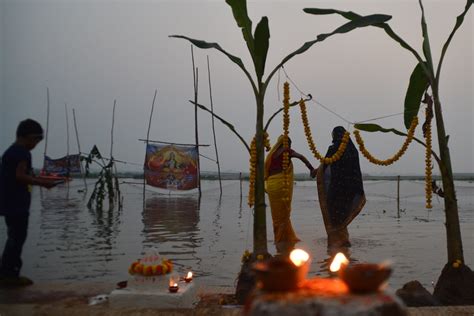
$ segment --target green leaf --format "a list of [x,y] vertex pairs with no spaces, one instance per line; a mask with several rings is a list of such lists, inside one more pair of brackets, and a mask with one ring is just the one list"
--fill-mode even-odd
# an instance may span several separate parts
[[359,15],[351,11],[343,11],[332,9],[312,8],[306,8],[302,10],[305,11],[303,12],[310,14],[319,15],[338,14],[350,20],[354,20],[361,17],[361,15]]
[[270,33],[269,32],[268,21],[268,17],[262,17],[261,21],[258,24],[255,31],[255,42],[254,61],[256,73],[259,80],[263,77],[267,55],[268,54]]
[[[388,35],[394,40],[399,43],[402,47],[408,50],[416,57],[419,62],[423,61],[422,60],[418,53],[407,43],[392,30],[389,24],[385,23],[380,23],[371,25],[377,27],[384,29],[387,35]],[[303,10],[305,12],[311,14],[316,14],[320,15],[327,14],[338,14],[349,20],[354,20],[362,16],[351,11],[343,11],[331,9],[308,8]],[[425,70],[428,71],[428,69]]]
[[337,34],[346,33],[353,30],[357,28],[369,26],[383,23],[391,19],[391,16],[387,15],[379,14],[374,14],[355,19],[341,26],[332,32],[331,33],[321,34],[317,36],[318,41],[322,41],[328,37]]
[[406,136],[406,134],[395,129],[391,128],[390,129],[384,128],[376,124],[356,124],[353,126],[357,129],[369,132],[382,132],[386,133],[391,132],[396,134],[400,136]]
[[464,20],[464,18],[472,4],[473,4],[474,0],[467,0],[465,8],[462,14],[457,17],[455,25],[446,42],[443,46],[442,51],[440,58],[436,75],[436,78],[439,83],[440,72],[443,60],[450,43],[455,33],[459,27],[460,27]]
[[247,11],[246,0],[226,0],[226,2],[232,9],[233,14],[234,18],[238,25],[242,30],[243,37],[251,54],[252,56],[254,52],[254,40],[252,36],[252,22],[248,16]]
[[354,29],[361,27],[369,26],[374,24],[378,24],[382,23],[391,19],[389,15],[376,14],[374,15],[364,16],[349,22],[341,26],[332,32],[318,35],[316,39],[305,43],[298,49],[291,53],[282,60],[274,69],[270,74],[266,80],[264,85],[268,85],[271,78],[279,68],[283,66],[285,63],[296,55],[303,53],[313,46],[316,42],[320,42],[333,35],[342,33],[346,33]]
[[179,35],[170,35],[169,37],[173,38],[177,38],[186,39],[199,48],[204,49],[208,49],[213,48],[218,50],[225,54],[228,58],[242,68],[245,68],[243,63],[241,59],[227,52],[223,49],[221,47],[218,43],[211,43],[200,40],[190,38],[185,36]]
[[419,0],[419,4],[421,9],[422,16],[421,18],[421,22],[423,38],[423,43],[422,47],[424,55],[427,61],[427,66],[429,70],[430,68],[430,75],[434,74],[433,73],[433,65],[431,51],[428,32],[427,26],[425,18],[424,8],[421,0]]
[[[404,123],[406,128],[409,129],[413,118],[417,116],[423,95],[427,88],[429,83],[429,80],[422,67],[420,62],[414,69],[410,77],[409,85],[406,93],[404,105]],[[426,61],[425,64],[426,67]]]
[[346,33],[356,28],[371,25],[370,23],[382,23],[391,19],[392,17],[388,15],[376,14],[362,17],[358,20],[351,21],[339,27],[331,33],[321,34],[317,36],[315,40],[304,43],[303,45],[292,53],[285,57],[282,61],[276,68],[279,68],[290,59],[294,56],[303,53],[313,46],[316,42],[320,42],[324,40],[330,36],[341,33]]

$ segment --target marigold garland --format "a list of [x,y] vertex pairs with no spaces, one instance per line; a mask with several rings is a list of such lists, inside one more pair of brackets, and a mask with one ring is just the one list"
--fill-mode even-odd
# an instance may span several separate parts
[[431,210],[432,206],[432,162],[431,157],[432,145],[431,122],[430,109],[427,107],[425,112],[426,116],[426,121],[423,127],[424,127],[423,133],[426,141],[425,164],[426,162],[425,171],[425,181],[426,203],[426,208]]
[[[253,207],[255,200],[255,186],[256,172],[257,156],[256,141],[256,137],[254,136],[251,143],[250,150],[250,158],[249,162],[250,166],[249,179],[249,184],[248,203],[249,207]],[[271,149],[268,132],[264,132],[264,145],[267,152]]]
[[169,260],[162,260],[161,264],[150,265],[144,264],[139,260],[132,262],[127,272],[131,275],[139,275],[146,276],[163,275],[169,273],[173,271],[173,263]]
[[253,207],[255,200],[255,187],[256,169],[257,155],[256,142],[256,138],[255,136],[252,140],[250,148],[250,161],[249,184],[248,203],[249,207]]
[[330,157],[325,157],[320,154],[317,149],[312,138],[311,128],[310,128],[307,116],[306,106],[305,102],[302,98],[299,103],[300,107],[301,116],[308,145],[313,154],[315,158],[319,160],[325,164],[331,164],[339,160],[342,156],[348,144],[349,138],[350,133],[346,130],[337,151]]
[[288,202],[289,198],[289,190],[290,182],[289,176],[290,178],[289,172],[290,158],[288,148],[289,150],[289,137],[288,139],[290,119],[289,115],[290,97],[289,83],[285,81],[283,91],[284,95],[283,102],[283,146],[284,150],[283,153],[282,166],[284,178],[283,195],[283,200]]
[[418,125],[418,118],[414,117],[408,131],[407,136],[402,146],[396,154],[392,157],[385,160],[381,160],[376,158],[370,153],[368,151],[365,147],[364,142],[360,135],[360,132],[357,130],[354,131],[355,138],[361,152],[366,159],[375,164],[380,165],[387,166],[392,164],[396,161],[400,159],[406,151],[409,145],[412,141],[414,137],[414,133],[417,125]]

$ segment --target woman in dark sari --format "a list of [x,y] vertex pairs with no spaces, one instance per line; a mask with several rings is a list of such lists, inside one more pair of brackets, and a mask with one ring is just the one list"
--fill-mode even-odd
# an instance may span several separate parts
[[[350,247],[348,228],[347,227],[354,218],[359,214],[366,202],[363,186],[361,171],[359,161],[358,152],[351,140],[349,139],[347,146],[341,158],[337,161],[329,165],[321,164],[317,171],[318,192],[319,200],[324,222],[328,237],[328,247]],[[328,149],[325,157],[331,157],[338,149],[345,131],[344,127],[338,126],[333,129],[332,136],[332,144]]]

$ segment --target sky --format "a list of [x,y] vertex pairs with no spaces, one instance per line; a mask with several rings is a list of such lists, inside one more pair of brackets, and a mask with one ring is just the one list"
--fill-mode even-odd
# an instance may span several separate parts
[[[167,1],[55,0],[0,0],[0,152],[4,151],[13,141],[18,122],[29,117],[46,126],[46,87],[50,90],[50,118],[47,154],[54,158],[64,156],[67,150],[67,131],[65,103],[68,109],[70,153],[78,152],[71,111],[75,109],[81,152],[88,152],[95,143],[107,157],[110,151],[113,102],[117,101],[115,117],[113,154],[115,158],[130,163],[117,165],[120,171],[141,171],[145,153],[144,143],[137,140],[146,136],[154,89],[158,91],[149,139],[179,143],[194,143],[194,107],[187,101],[193,98],[193,85],[190,43],[184,40],[169,38],[173,33],[218,43],[227,51],[241,58],[252,73],[253,68],[248,51],[228,5],[224,1],[182,0]],[[370,27],[331,37],[292,59],[285,66],[286,73],[292,79],[291,98],[297,101],[301,96],[299,90],[314,97],[315,101],[341,116],[345,121],[314,102],[308,102],[308,113],[314,141],[319,151],[325,153],[331,142],[331,130],[339,124],[353,131],[351,123],[401,113],[410,75],[417,62],[413,55],[401,47],[378,28]],[[287,55],[319,34],[330,32],[347,21],[341,17],[308,15],[301,10],[308,7],[332,8],[364,14],[382,13],[393,16],[389,23],[396,32],[421,54],[420,8],[416,0],[286,1],[248,1],[248,13],[255,27],[262,16],[268,16],[271,39],[264,77]],[[446,54],[441,74],[440,93],[454,172],[474,172],[474,119],[473,8],[455,36]],[[199,80],[199,102],[209,107],[209,91],[206,58],[210,59],[212,94],[215,113],[227,119],[249,143],[255,132],[256,105],[249,82],[240,69],[219,51],[193,49]],[[424,2],[434,60],[436,65],[442,48],[466,2],[433,0]],[[216,121],[217,142],[222,171],[248,171],[248,152],[227,127]],[[414,142],[402,159],[388,168],[371,164],[361,156],[362,172],[370,174],[424,174],[424,149]],[[362,132],[367,148],[377,157],[385,159],[397,152],[404,140],[396,135]],[[291,109],[290,135],[294,149],[309,158],[314,166],[318,165],[307,146],[298,108]],[[265,120],[281,106],[282,84],[287,78],[281,70],[271,81],[265,100]],[[200,110],[198,117],[200,143],[213,145],[210,115]],[[372,121],[382,126],[404,130],[403,115]],[[269,131],[272,144],[282,132],[282,115],[273,121]],[[33,152],[34,167],[41,167],[44,148],[42,141]],[[216,171],[216,162],[201,157],[202,171]],[[213,146],[200,149],[204,156],[215,158]],[[294,162],[296,172],[307,172],[303,164]],[[434,133],[434,150],[438,147]],[[421,128],[415,134],[421,138]],[[423,122],[423,111],[418,116]]]

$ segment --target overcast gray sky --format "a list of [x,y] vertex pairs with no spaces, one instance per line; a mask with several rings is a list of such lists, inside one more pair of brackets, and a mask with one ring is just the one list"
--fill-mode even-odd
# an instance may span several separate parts
[[[48,154],[55,158],[66,154],[66,128],[64,104],[76,110],[82,152],[87,151],[96,143],[105,154],[109,152],[113,100],[117,98],[114,150],[114,156],[118,159],[140,164],[143,160],[145,148],[137,139],[145,137],[154,89],[158,92],[150,139],[191,144],[194,140],[194,109],[188,101],[193,95],[190,44],[183,40],[167,38],[173,33],[218,43],[227,51],[242,58],[249,70],[253,69],[246,47],[228,5],[223,1],[81,1],[77,0],[47,1],[0,0],[0,96],[1,108],[0,151],[4,151],[13,140],[17,123],[28,116],[46,125],[46,87],[50,88],[51,108]],[[334,36],[293,58],[285,67],[288,74],[305,93],[311,93],[316,100],[353,122],[401,112],[410,74],[416,63],[416,59],[377,28],[365,28],[346,34]],[[248,11],[254,27],[262,16],[268,16],[271,36],[266,69],[267,75],[283,57],[319,34],[329,32],[347,21],[337,16],[317,16],[305,14],[302,9],[306,7],[320,7],[354,11],[362,14],[381,13],[392,15],[391,27],[421,53],[420,9],[416,0],[383,1],[261,1],[248,1]],[[473,74],[473,8],[453,40],[444,61],[440,89],[454,172],[474,172],[473,120],[474,83]],[[248,81],[238,67],[217,51],[195,49],[196,64],[199,68],[199,102],[209,105],[206,62],[206,55],[210,58],[215,112],[232,122],[249,142],[255,130],[255,103]],[[460,0],[451,1],[424,1],[434,58],[438,60],[441,49],[465,3]],[[227,171],[248,171],[248,154],[236,137],[223,125],[216,121],[216,127],[222,170]],[[361,157],[363,172],[373,174],[422,174],[424,170],[424,150],[414,143],[402,159],[390,167],[374,166]],[[330,143],[330,132],[335,125],[349,125],[313,102],[307,104],[316,147],[324,153]],[[391,156],[399,149],[404,139],[392,135],[363,133],[368,149],[381,158]],[[291,111],[290,135],[295,149],[308,157],[317,166],[307,146],[298,109]],[[277,75],[272,81],[266,97],[266,118],[279,108],[278,93],[285,78],[281,72],[279,88]],[[210,116],[206,113],[199,112],[199,130],[201,143],[212,144]],[[383,126],[403,129],[403,115],[373,122]],[[272,123],[270,134],[272,143],[282,131],[281,115]],[[41,167],[44,142],[33,151],[35,167]],[[70,152],[78,152],[70,113]],[[202,158],[202,170],[209,171],[216,170],[214,162]],[[201,151],[205,156],[214,157],[214,149],[210,147]],[[140,165],[119,166],[123,170],[141,170]],[[299,100],[300,94],[292,86],[291,97]],[[295,163],[296,171],[305,171],[303,164]]]

